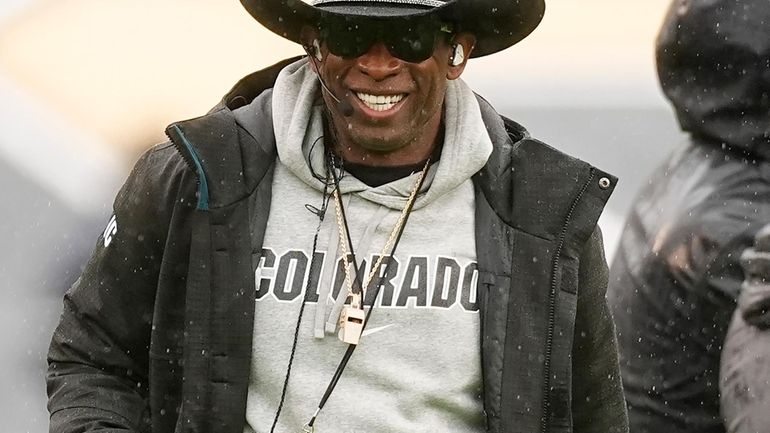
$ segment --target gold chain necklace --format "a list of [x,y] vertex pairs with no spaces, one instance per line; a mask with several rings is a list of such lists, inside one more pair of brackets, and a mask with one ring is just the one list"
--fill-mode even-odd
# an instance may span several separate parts
[[379,254],[376,262],[372,267],[358,293],[353,290],[353,280],[350,269],[351,264],[348,251],[347,242],[351,235],[347,232],[343,217],[343,207],[338,184],[334,191],[336,217],[339,236],[339,242],[342,247],[342,255],[346,277],[348,295],[351,299],[351,303],[343,308],[339,320],[339,339],[348,344],[358,344],[364,326],[365,314],[362,305],[362,300],[369,285],[379,269],[387,251],[391,248],[403,225],[417,195],[420,186],[429,166],[430,159],[428,159],[418,176],[405,205],[385,244]]

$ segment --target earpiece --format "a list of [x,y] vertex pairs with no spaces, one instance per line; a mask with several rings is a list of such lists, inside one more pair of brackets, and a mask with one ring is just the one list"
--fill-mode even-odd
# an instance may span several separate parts
[[323,56],[321,52],[320,44],[318,39],[313,39],[312,44],[312,54],[318,62],[323,61]]
[[459,66],[464,62],[465,58],[464,47],[460,44],[453,44],[453,52],[449,59],[449,66]]

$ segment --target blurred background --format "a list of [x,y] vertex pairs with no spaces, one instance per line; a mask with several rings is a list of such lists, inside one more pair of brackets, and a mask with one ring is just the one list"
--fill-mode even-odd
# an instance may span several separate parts
[[[0,240],[3,245],[0,255],[0,411],[4,432],[47,432],[44,375],[47,344],[60,311],[62,293],[74,282],[111,213],[111,200],[140,152],[163,139],[163,129],[169,122],[204,114],[241,76],[301,51],[298,47],[260,28],[235,0],[0,0],[0,185]],[[654,63],[654,38],[670,1],[620,2],[616,0],[548,0],[545,19],[533,35],[518,45],[499,54],[471,61],[463,78],[501,112],[525,125],[534,136],[617,175],[622,179],[601,220],[608,256],[613,254],[623,219],[636,192],[658,161],[683,141],[670,108],[659,92]]]

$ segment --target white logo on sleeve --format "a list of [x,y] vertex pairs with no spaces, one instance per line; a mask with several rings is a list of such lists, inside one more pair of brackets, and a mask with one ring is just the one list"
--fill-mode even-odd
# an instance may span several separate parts
[[110,220],[103,234],[104,244],[105,249],[111,242],[113,237],[117,232],[117,228],[118,228],[115,214],[113,215]]

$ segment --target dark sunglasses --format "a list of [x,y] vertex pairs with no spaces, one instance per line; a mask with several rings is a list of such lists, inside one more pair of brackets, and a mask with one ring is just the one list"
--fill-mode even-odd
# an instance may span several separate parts
[[436,47],[436,43],[442,37],[448,40],[452,33],[450,26],[437,20],[425,20],[379,21],[359,22],[355,23],[340,19],[328,21],[322,24],[320,31],[321,37],[327,48],[334,55],[345,58],[354,58],[363,55],[377,42],[382,42],[393,56],[405,61],[413,63],[419,63],[431,57]]

